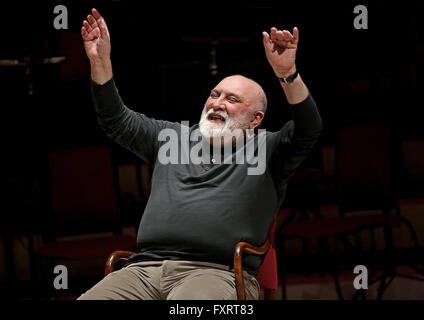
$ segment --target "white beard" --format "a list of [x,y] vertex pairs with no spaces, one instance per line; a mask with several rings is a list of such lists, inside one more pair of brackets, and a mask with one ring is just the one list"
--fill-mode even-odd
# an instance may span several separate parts
[[[207,113],[204,107],[199,124],[199,128],[202,135],[207,141],[211,142],[215,146],[223,146],[228,143],[232,143],[241,136],[243,135],[243,130],[247,129],[248,127],[247,117],[243,117],[242,121],[236,121],[230,118],[226,112],[222,111],[215,111],[211,108]],[[208,116],[212,113],[215,113],[221,116],[225,119],[225,123],[222,124],[214,123],[208,120]]]

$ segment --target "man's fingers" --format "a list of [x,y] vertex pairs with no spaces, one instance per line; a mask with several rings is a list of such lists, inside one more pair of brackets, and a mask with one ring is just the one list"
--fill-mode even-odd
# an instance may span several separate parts
[[297,28],[295,26],[293,29],[293,34],[291,33],[287,30],[278,30],[277,28],[273,27],[271,29],[270,36],[271,40],[276,41],[274,40],[285,41],[294,41],[292,42],[298,41],[299,33]]
[[271,39],[277,38],[276,37],[276,35],[278,30],[274,27],[272,27],[271,30],[270,35]]
[[294,27],[293,30],[293,40],[294,44],[297,44],[299,40],[299,32],[297,27]]
[[91,32],[93,28],[91,26],[85,19],[83,22],[83,26],[87,32],[87,33]]
[[100,31],[98,27],[97,27],[93,29],[89,32],[87,31],[86,27],[83,26],[81,30],[81,34],[83,38],[84,41],[90,41],[96,39],[100,36]]
[[102,37],[104,35],[108,35],[108,29],[106,23],[104,19],[100,14],[94,7],[92,10],[93,17],[95,18],[97,24],[100,29]]
[[268,46],[269,48],[272,44],[272,42],[268,33],[264,31],[262,32],[263,36],[263,39],[264,45]]
[[285,30],[283,30],[282,33],[283,39],[286,41],[292,41],[293,39],[293,37],[289,31]]
[[88,15],[87,18],[87,19],[90,24],[90,25],[93,29],[97,27],[98,27],[97,23],[95,19],[92,15]]
[[94,29],[87,23],[89,22],[84,21],[83,24],[84,24],[81,29],[81,34],[84,40],[85,41],[89,41],[93,39],[95,34]]
[[109,34],[107,26],[105,20],[103,18],[99,18],[101,19],[97,20],[97,23],[101,31],[102,36],[109,36]]
[[284,39],[282,31],[278,30],[276,33],[276,39],[274,40],[283,41],[284,41]]
[[93,8],[92,11],[92,13],[95,19],[98,20],[102,18],[102,17],[98,11],[96,10],[98,9]]
[[90,41],[99,38],[102,34],[107,35],[108,35],[107,27],[104,21],[104,20],[100,14],[97,10],[93,8],[92,11],[92,15],[88,15],[86,20],[83,21],[83,25],[81,29],[81,34],[85,42],[86,41]]
[[108,37],[109,35],[107,27],[105,21],[97,10],[93,8],[92,13],[87,16],[87,20],[83,20],[83,26],[81,29],[81,34],[85,42],[86,41],[90,41],[104,36]]
[[265,50],[270,51],[272,51],[273,45],[273,44],[268,33],[264,31],[263,33],[262,31],[263,37],[263,42]]
[[81,29],[81,34],[84,39],[86,38],[88,34],[86,28],[83,26]]
[[274,33],[272,40],[282,45],[289,44],[292,40],[293,42],[293,37],[290,32],[289,32],[286,30],[280,31],[282,30],[279,30]]
[[272,43],[272,47],[271,51],[273,52],[277,50],[280,50],[284,48],[293,48],[293,49],[297,48],[297,44],[299,40],[299,32],[297,28],[295,26],[293,29],[293,34],[291,33],[287,30],[278,30],[277,28],[273,27],[272,26],[271,31],[269,37]]

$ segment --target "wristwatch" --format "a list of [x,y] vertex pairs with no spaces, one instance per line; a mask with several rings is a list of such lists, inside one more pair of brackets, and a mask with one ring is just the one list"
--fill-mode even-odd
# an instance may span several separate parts
[[283,83],[291,83],[296,79],[298,75],[298,71],[296,69],[296,72],[292,75],[291,75],[286,78],[282,78],[278,77],[279,81]]

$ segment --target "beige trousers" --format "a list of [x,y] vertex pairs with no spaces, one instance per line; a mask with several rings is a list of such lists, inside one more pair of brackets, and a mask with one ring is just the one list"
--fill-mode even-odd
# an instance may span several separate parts
[[[78,300],[201,300],[233,300],[237,299],[234,274],[228,266],[208,262],[176,261],[167,260],[163,261],[151,261],[134,263],[110,274],[85,293],[78,298]],[[259,299],[259,285],[256,278],[244,271],[244,277],[247,299],[254,300]]]

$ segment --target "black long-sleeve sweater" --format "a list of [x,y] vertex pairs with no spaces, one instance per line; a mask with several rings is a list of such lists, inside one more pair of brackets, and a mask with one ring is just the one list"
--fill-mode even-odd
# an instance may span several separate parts
[[[139,252],[130,258],[129,262],[166,259],[208,261],[232,266],[234,245],[240,241],[246,241],[260,246],[266,239],[269,226],[284,198],[287,182],[297,168],[308,155],[320,134],[322,128],[321,119],[315,103],[310,94],[303,102],[289,107],[292,117],[278,132],[261,132],[240,148],[235,148],[226,163],[212,160],[196,164],[189,159],[188,163],[182,163],[180,153],[178,163],[165,163],[172,149],[184,152],[199,150],[199,142],[183,140],[188,136],[200,136],[198,124],[188,127],[181,124],[153,119],[129,109],[122,103],[113,79],[102,85],[92,84],[92,92],[98,121],[108,136],[153,166],[151,193],[139,227],[137,241]],[[244,266],[249,273],[256,275],[262,258],[246,254],[243,260]],[[245,162],[235,160],[240,151],[245,154]],[[246,158],[249,150],[256,150],[250,160]],[[205,160],[210,160],[215,156],[212,150]],[[256,154],[257,164],[251,161]],[[184,151],[181,145],[189,147]],[[201,152],[203,158],[207,153]],[[174,147],[175,142],[179,148]]]

